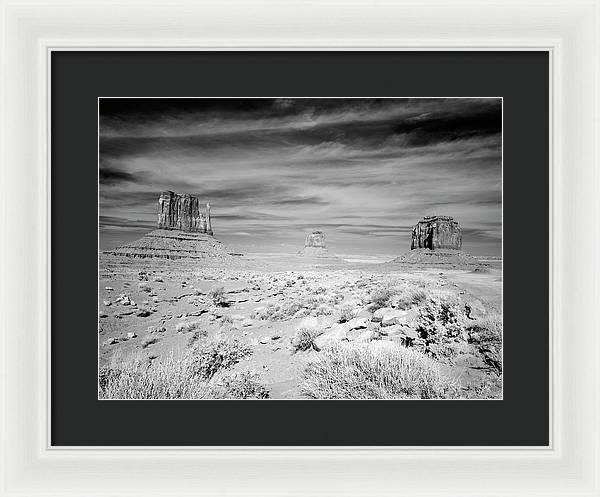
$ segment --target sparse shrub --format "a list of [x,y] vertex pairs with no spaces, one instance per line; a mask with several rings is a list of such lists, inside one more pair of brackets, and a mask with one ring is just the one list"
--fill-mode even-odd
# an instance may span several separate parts
[[99,387],[102,391],[102,389],[106,389],[108,385],[112,382],[118,381],[121,372],[119,369],[115,369],[107,367],[102,367],[98,369],[99,381]]
[[494,376],[487,375],[479,384],[466,386],[463,396],[470,399],[498,399],[502,397],[502,382],[501,377],[493,375]]
[[264,399],[269,398],[269,392],[261,383],[257,374],[248,370],[243,372],[236,372],[225,375],[220,378],[218,382],[218,386],[215,392],[215,397],[230,399]]
[[427,293],[423,290],[412,288],[414,289],[407,289],[401,292],[397,300],[396,305],[397,308],[403,310],[422,304],[426,302],[428,297]]
[[464,319],[460,306],[457,301],[450,299],[432,300],[419,309],[419,316],[416,329],[421,339],[417,345],[423,352],[437,359],[452,361],[466,342]]
[[145,292],[150,293],[152,290],[151,286],[146,282],[144,281],[142,281],[138,283],[138,290],[141,291]]
[[219,370],[229,368],[252,353],[252,348],[235,340],[230,341],[221,339],[207,342],[197,342],[188,353],[191,373],[192,376],[197,376],[203,379],[211,379]]
[[374,310],[376,310],[380,308],[387,307],[390,303],[391,298],[395,295],[393,290],[387,287],[375,289],[370,295],[370,301]]
[[147,347],[160,341],[160,338],[154,337],[147,337],[143,339],[141,343],[142,348],[147,348]]
[[[230,344],[226,346],[219,342],[211,342],[205,343],[197,342],[192,349],[188,349],[183,355],[175,357],[173,353],[162,360],[152,361],[140,356],[130,356],[121,362],[99,369],[99,397],[107,399],[215,399],[252,398],[263,399],[268,397],[268,392],[260,382],[257,374],[248,372],[228,374],[227,370],[252,350],[240,344]],[[216,351],[217,353],[204,353],[207,351]]]
[[209,290],[208,297],[215,305],[220,306],[226,306],[228,302],[227,301],[226,296],[224,291],[224,287],[219,287]]
[[416,351],[394,344],[387,347],[374,348],[366,344],[339,344],[324,350],[312,361],[307,364],[302,377],[301,390],[304,395],[313,399],[424,399],[455,398],[459,397],[459,389],[456,383],[442,374],[434,361]]
[[266,320],[285,320],[293,318],[305,317],[311,315],[315,316],[330,315],[334,312],[332,307],[337,301],[337,296],[333,295],[329,296],[322,295],[316,296],[312,295],[301,299],[296,299],[285,302],[281,304],[272,304],[256,310],[251,317],[255,319]]
[[[199,329],[201,325],[201,321],[189,321],[187,322],[181,322],[177,324],[176,328],[176,332],[179,333],[185,333],[197,330]],[[203,333],[206,334],[206,331]]]
[[189,376],[186,361],[181,359],[175,359],[172,354],[164,360],[153,364],[140,361],[134,357],[129,358],[119,364],[105,370],[100,377],[99,388],[99,397],[106,399],[200,399],[208,397],[210,393],[210,385],[204,382],[193,382]]
[[340,323],[344,323],[349,321],[355,317],[355,314],[353,309],[349,306],[345,306],[345,307],[341,309],[341,313],[339,318],[338,321]]
[[204,331],[196,331],[189,337],[187,342],[187,346],[190,347],[196,343],[200,338],[207,335],[207,332],[203,330]]
[[291,339],[291,350],[293,354],[299,351],[304,351],[313,350],[318,351],[320,350],[314,341],[322,332],[315,330],[310,330],[301,328],[297,332]]

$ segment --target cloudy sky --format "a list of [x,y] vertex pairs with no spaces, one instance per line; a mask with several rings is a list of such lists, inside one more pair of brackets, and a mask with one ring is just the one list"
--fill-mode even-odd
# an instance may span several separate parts
[[425,215],[437,214],[454,216],[463,228],[463,250],[476,255],[497,255],[501,254],[502,99],[127,99],[101,98],[99,119],[100,249],[112,248],[136,239],[155,227],[158,195],[165,190],[194,194],[211,203],[215,236],[244,252],[295,252],[302,248],[306,233],[316,228],[325,232],[328,249],[339,254],[400,254],[410,249],[410,228]]

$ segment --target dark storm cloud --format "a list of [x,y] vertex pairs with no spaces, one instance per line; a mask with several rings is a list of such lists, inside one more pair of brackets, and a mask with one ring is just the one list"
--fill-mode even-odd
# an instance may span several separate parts
[[136,175],[124,171],[120,171],[116,169],[112,169],[107,167],[100,167],[99,172],[99,180],[100,184],[105,185],[112,185],[124,182],[136,182]]
[[262,233],[274,243],[304,236],[298,232],[317,225],[330,231],[333,238],[348,246],[361,241],[360,237],[397,238],[397,243],[406,243],[408,228],[422,215],[434,213],[453,215],[470,230],[465,235],[497,252],[499,245],[490,245],[490,232],[496,236],[501,229],[501,99],[100,99],[100,205],[103,216],[154,221],[158,193],[166,189],[196,194],[211,203],[220,234],[241,236]]

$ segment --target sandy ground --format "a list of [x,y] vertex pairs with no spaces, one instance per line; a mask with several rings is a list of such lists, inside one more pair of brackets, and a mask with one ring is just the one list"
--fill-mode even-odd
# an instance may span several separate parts
[[[273,399],[300,398],[299,381],[304,364],[318,351],[291,353],[290,341],[306,317],[270,320],[256,319],[256,312],[270,305],[298,301],[309,296],[322,295],[329,314],[318,317],[323,326],[328,327],[337,324],[342,308],[351,307],[361,317],[367,317],[367,331],[381,329],[379,323],[373,322],[364,300],[373,289],[387,285],[416,284],[445,291],[466,302],[475,301],[482,304],[486,309],[501,312],[502,278],[500,263],[493,264],[483,271],[431,268],[427,269],[409,268],[379,263],[380,259],[349,256],[337,259],[311,260],[296,256],[258,254],[234,257],[227,261],[171,261],[159,259],[133,259],[100,254],[99,275],[99,366],[110,365],[130,355],[144,356],[155,362],[171,354],[179,355],[197,339],[195,332],[177,331],[177,324],[197,320],[209,338],[232,338],[248,344],[254,349],[252,355],[235,366],[239,370],[252,370],[258,373]],[[477,384],[486,373],[485,366],[476,357],[466,356],[452,366],[444,366],[446,372],[465,385]],[[207,294],[217,287],[223,287],[228,305],[223,307],[213,305]],[[157,342],[148,345],[143,341],[153,337]],[[152,328],[165,328],[163,332],[151,332]]]

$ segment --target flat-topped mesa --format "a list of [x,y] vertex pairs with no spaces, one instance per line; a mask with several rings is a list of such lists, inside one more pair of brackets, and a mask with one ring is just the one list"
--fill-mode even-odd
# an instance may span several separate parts
[[321,248],[326,249],[325,240],[325,236],[323,232],[319,231],[313,231],[306,236],[305,243],[305,247]]
[[158,202],[158,215],[157,226],[159,229],[174,230],[179,230],[187,232],[205,233],[212,236],[213,234],[211,223],[210,205],[208,202],[205,207],[201,207],[200,198],[189,194],[180,194],[170,191],[166,191],[160,194]]
[[418,249],[423,249],[438,250],[442,249],[461,250],[462,246],[462,235],[459,223],[449,216],[426,216],[413,227],[411,246],[411,250]]

